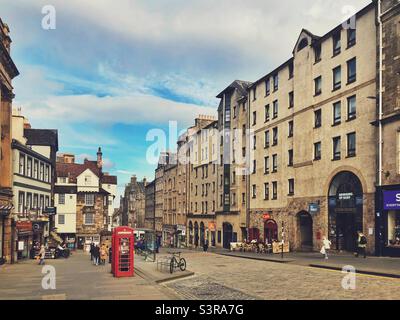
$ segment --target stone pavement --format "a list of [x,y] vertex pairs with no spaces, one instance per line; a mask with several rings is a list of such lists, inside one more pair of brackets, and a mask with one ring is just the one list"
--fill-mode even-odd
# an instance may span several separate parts
[[174,290],[183,296],[203,300],[211,300],[216,299],[213,290],[217,289],[222,299],[243,299],[243,294],[250,299],[281,300],[337,300],[341,299],[350,300],[395,300],[399,299],[400,280],[368,275],[357,275],[355,279],[355,290],[347,290],[342,287],[342,281],[346,275],[339,271],[326,270],[288,263],[277,263],[266,261],[245,259],[211,253],[204,253],[196,251],[184,251],[184,256],[188,263],[188,269],[195,272],[195,276],[187,279],[172,281],[163,285]]
[[280,254],[260,254],[254,253],[232,252],[225,250],[216,250],[213,252],[223,255],[251,259],[268,261],[272,262],[287,263],[298,265],[340,270],[345,266],[353,266],[357,271],[359,273],[384,276],[395,278],[400,278],[400,258],[378,257],[368,256],[367,259],[361,258],[356,258],[354,255],[346,253],[334,253],[330,254],[329,259],[325,260],[321,254],[313,252],[307,253],[292,253],[284,254],[284,258],[282,259]]
[[42,266],[37,265],[37,261],[29,260],[12,265],[4,265],[0,267],[0,300],[44,300],[91,300],[101,300],[105,299],[110,300],[160,300],[179,299],[180,297],[167,288],[160,286],[145,279],[138,274],[132,278],[114,278],[110,272],[110,264],[103,266],[95,266],[91,264],[89,256],[83,253],[74,253],[69,259],[51,260],[46,260],[46,264],[55,267],[56,273],[56,290],[44,290],[41,283],[44,276],[42,273]]

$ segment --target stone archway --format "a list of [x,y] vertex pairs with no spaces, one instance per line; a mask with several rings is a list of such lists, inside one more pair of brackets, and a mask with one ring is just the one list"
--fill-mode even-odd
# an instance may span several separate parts
[[357,231],[363,231],[363,189],[361,181],[353,172],[347,171],[342,171],[335,175],[330,184],[328,195],[329,216],[328,220],[329,220],[328,228],[329,232],[329,238],[332,243],[332,248],[341,251],[354,251],[356,247]]

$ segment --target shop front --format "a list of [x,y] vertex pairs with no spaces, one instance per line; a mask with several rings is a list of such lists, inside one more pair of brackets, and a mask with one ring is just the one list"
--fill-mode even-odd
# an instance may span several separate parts
[[16,221],[17,237],[17,260],[22,260],[31,258],[34,258],[33,245],[33,227],[31,221]]
[[82,250],[86,252],[90,252],[90,245],[92,244],[100,246],[100,235],[96,234],[92,235],[78,235],[77,238],[77,248],[78,250]]
[[11,219],[9,218],[11,213],[12,206],[10,205],[2,205],[0,202],[0,265],[4,264],[6,261],[7,252],[11,253],[12,249],[11,247],[6,248],[8,242],[10,241],[7,241],[6,236],[7,231],[6,230],[7,224],[7,220]]
[[378,255],[400,257],[400,186],[383,187],[377,194],[378,199],[377,203],[378,205],[376,217],[376,226],[377,246],[376,251]]
[[185,247],[186,243],[186,226],[184,225],[176,225],[175,240],[175,244],[177,248],[180,248]]
[[174,243],[175,227],[174,225],[164,225],[163,228],[163,246],[168,247],[174,247]]
[[208,225],[208,236],[207,238],[209,242],[209,246],[214,247],[216,247],[216,232],[217,228],[216,226],[216,222],[209,222]]

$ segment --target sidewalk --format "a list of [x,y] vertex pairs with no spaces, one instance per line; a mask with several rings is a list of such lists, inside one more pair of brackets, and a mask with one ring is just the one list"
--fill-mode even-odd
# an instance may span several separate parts
[[211,252],[222,255],[246,259],[251,259],[279,263],[290,263],[290,264],[335,270],[343,270],[343,266],[351,266],[355,268],[357,273],[373,275],[394,278],[400,278],[400,258],[378,257],[370,256],[365,259],[361,258],[357,258],[353,255],[348,253],[331,253],[329,259],[325,260],[320,253],[311,252],[309,253],[285,253],[283,260],[280,254],[260,254],[254,253],[232,252],[221,249],[213,249],[209,251]]
[[[177,269],[173,274],[170,273],[169,268],[163,268],[163,270],[157,270],[157,262],[146,262],[142,256],[137,256],[136,254],[135,259],[135,272],[143,278],[147,279],[146,280],[154,282],[158,284],[175,280],[190,277],[194,275],[194,272],[187,270],[183,272]],[[168,256],[168,254],[165,254],[163,251],[159,254],[158,254],[156,259],[159,259]]]

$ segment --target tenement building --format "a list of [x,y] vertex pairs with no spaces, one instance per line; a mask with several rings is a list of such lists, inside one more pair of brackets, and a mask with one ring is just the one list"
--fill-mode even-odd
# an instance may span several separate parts
[[13,90],[12,81],[19,73],[10,55],[11,39],[9,35],[10,31],[8,26],[0,18],[0,137],[0,151],[1,155],[0,160],[0,264],[13,262],[13,244],[16,240],[12,232],[12,212],[13,204],[12,181],[12,154],[11,145],[12,101],[14,97]]
[[249,109],[250,127],[255,133],[254,143],[255,157],[249,183],[250,193],[250,217],[249,226],[252,235],[263,241],[282,240],[282,230],[284,240],[289,243],[292,250],[316,250],[320,248],[322,238],[326,236],[331,240],[333,249],[354,251],[356,243],[357,231],[363,231],[368,239],[368,251],[373,252],[375,248],[374,228],[375,224],[374,201],[376,174],[376,157],[375,146],[376,128],[370,124],[376,119],[376,101],[370,98],[376,96],[376,7],[373,3],[357,13],[354,17],[320,37],[302,29],[293,51],[293,57],[254,83],[249,89]]
[[147,180],[143,178],[143,181],[138,181],[135,175],[131,177],[131,181],[125,186],[124,196],[122,201],[123,205],[123,213],[124,219],[128,223],[125,225],[135,228],[145,228],[145,188],[147,184]]
[[400,69],[400,2],[393,0],[384,0],[378,14],[378,28],[382,27],[382,34],[378,31],[377,42],[379,63],[377,68],[378,76],[378,93],[376,101],[378,105],[377,120],[374,124],[380,132],[377,145],[378,149],[378,173],[377,186],[376,221],[377,255],[400,256],[400,79],[399,75]]
[[219,170],[218,165],[218,140],[219,136],[218,129],[218,122],[213,117],[207,116],[199,116],[195,121],[195,125],[188,129],[187,140],[188,159],[189,165],[186,178],[188,182],[187,186],[188,202],[187,224],[189,233],[188,244],[196,247],[204,245],[207,238],[210,246],[215,246],[218,239],[216,237],[216,213],[218,209],[218,191],[217,187]]
[[145,188],[145,228],[155,230],[155,181],[151,181],[153,182],[148,183]]
[[[218,111],[219,153],[220,159],[218,169],[218,208],[216,218],[216,230],[211,231],[217,234],[216,241],[216,246],[229,249],[231,242],[241,242],[247,239],[247,222],[248,191],[247,193],[250,155],[253,155],[253,147],[255,143],[254,137],[250,140],[250,134],[248,122],[248,111],[247,107],[248,103],[248,88],[252,83],[236,80],[217,96],[220,100]],[[251,141],[253,145],[248,143]]]

